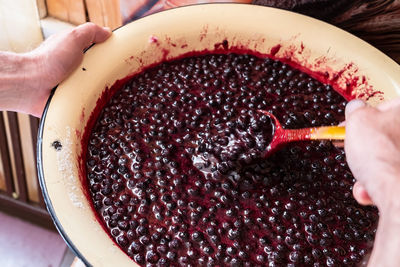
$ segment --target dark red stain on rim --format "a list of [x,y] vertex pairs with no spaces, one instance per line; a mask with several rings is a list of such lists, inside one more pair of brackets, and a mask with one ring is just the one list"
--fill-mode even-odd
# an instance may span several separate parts
[[279,44],[276,45],[271,48],[270,55],[273,57],[278,53],[282,46]]

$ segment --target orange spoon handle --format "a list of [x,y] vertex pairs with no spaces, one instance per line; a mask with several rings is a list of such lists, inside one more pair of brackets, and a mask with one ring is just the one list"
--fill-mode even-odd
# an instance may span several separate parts
[[321,127],[311,128],[310,133],[310,139],[315,140],[327,140],[325,139],[332,140],[344,140],[345,138],[345,127],[343,126],[327,126],[325,127]]
[[311,140],[345,140],[345,126],[325,126],[323,127],[306,128],[300,129],[296,129],[284,130],[285,140],[288,142],[298,141]]

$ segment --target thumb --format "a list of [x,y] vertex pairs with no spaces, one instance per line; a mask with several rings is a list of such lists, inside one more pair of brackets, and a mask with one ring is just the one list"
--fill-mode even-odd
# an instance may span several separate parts
[[346,105],[345,114],[346,118],[348,118],[348,116],[356,110],[364,107],[368,105],[363,101],[358,99],[356,99],[351,101]]
[[111,31],[110,28],[106,27],[102,27],[90,22],[88,23],[82,24],[72,30],[71,35],[72,35],[76,45],[82,50],[83,50],[88,47],[93,43],[99,43],[104,41],[111,35]]

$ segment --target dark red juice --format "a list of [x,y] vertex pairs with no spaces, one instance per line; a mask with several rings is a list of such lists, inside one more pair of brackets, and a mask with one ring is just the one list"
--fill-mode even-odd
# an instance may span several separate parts
[[275,115],[285,128],[298,128],[323,125],[335,125],[344,120],[345,99],[330,86],[321,83],[302,72],[276,60],[232,53],[194,56],[160,64],[133,77],[116,92],[101,112],[89,137],[86,163],[89,194],[104,226],[121,249],[140,265],[157,266],[353,266],[365,261],[372,248],[378,217],[377,208],[359,206],[350,193],[354,179],[346,163],[344,151],[333,146],[330,141],[291,143],[265,160],[262,156],[271,139],[272,129],[271,120],[256,110],[265,110]]

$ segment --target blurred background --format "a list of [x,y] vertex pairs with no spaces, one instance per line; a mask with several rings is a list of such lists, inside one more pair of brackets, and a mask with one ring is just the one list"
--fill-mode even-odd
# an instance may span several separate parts
[[[352,0],[213,0],[63,0],[0,0],[0,51],[12,51],[21,53],[32,50],[51,35],[89,21],[114,29],[139,18],[160,11],[185,5],[214,2],[231,2],[253,4],[276,7],[304,14],[326,21],[354,34],[378,48],[399,63],[400,59],[400,0],[370,0],[366,1]],[[79,265],[72,254],[56,231],[45,206],[38,183],[35,158],[36,138],[39,120],[29,116],[12,112],[1,112],[0,117],[0,266],[64,266]]]

